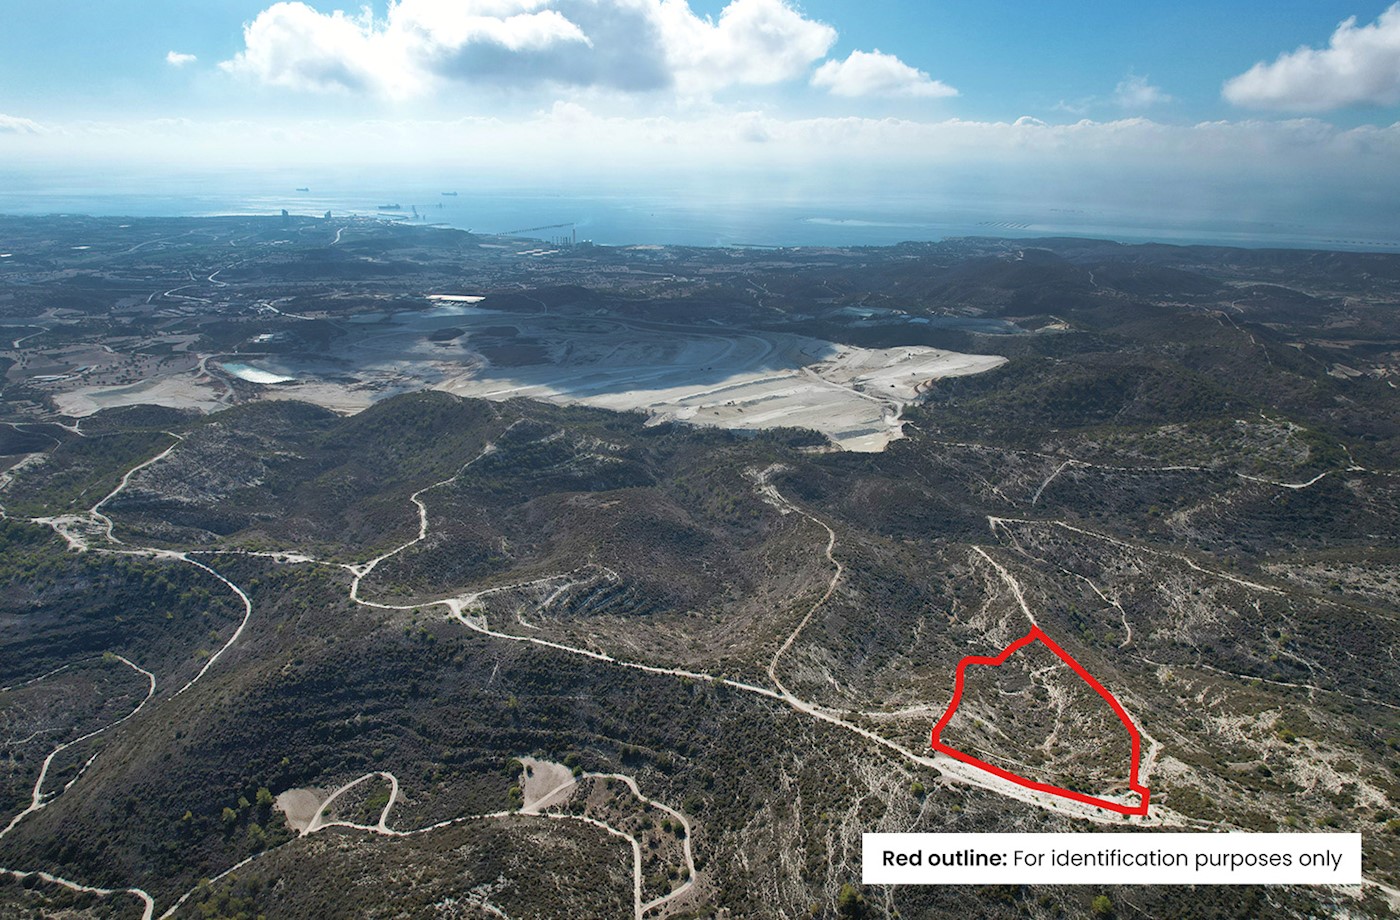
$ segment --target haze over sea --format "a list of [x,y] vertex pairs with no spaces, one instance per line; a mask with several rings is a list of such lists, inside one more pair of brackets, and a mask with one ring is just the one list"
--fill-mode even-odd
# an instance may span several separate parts
[[[178,217],[225,215],[277,215],[284,208],[294,215],[364,216],[411,221],[416,206],[420,222],[496,234],[512,233],[543,238],[568,236],[572,224],[578,239],[605,245],[652,244],[706,246],[860,246],[972,236],[1021,237],[1067,236],[1135,242],[1386,251],[1400,251],[1400,224],[1378,207],[1375,214],[1356,204],[1331,211],[1306,204],[1242,195],[1240,189],[1185,201],[1110,201],[1094,194],[1061,191],[1056,198],[1003,189],[988,189],[971,180],[966,190],[896,188],[815,194],[749,181],[718,186],[708,181],[682,187],[558,189],[483,185],[478,176],[448,175],[398,182],[380,175],[372,183],[345,177],[198,178],[189,176],[115,181],[28,174],[0,175],[0,215],[78,214],[99,216]],[[400,205],[402,210],[382,210],[383,205]]]

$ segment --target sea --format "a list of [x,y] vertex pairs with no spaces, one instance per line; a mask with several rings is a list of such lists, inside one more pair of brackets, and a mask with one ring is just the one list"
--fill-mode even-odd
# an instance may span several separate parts
[[566,238],[613,246],[648,244],[718,247],[871,246],[962,237],[1070,237],[1173,244],[1400,252],[1400,224],[1384,208],[1371,214],[1271,201],[1267,194],[1250,201],[1196,201],[1177,206],[1109,203],[1086,196],[1035,197],[1013,194],[902,191],[894,194],[790,193],[766,194],[761,189],[617,188],[575,190],[488,186],[469,177],[440,176],[429,182],[346,179],[319,181],[277,177],[229,181],[191,178],[112,183],[82,178],[0,174],[0,215],[83,215],[133,217],[252,215],[358,216],[549,240]]

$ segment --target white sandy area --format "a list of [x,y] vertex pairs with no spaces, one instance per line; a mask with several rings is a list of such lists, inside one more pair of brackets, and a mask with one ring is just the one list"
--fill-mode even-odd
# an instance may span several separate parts
[[456,303],[473,304],[478,303],[484,300],[485,296],[469,295],[459,295],[431,294],[426,297],[431,301],[449,303]]
[[[523,796],[522,812],[537,813],[564,797],[572,790],[573,777],[571,769],[557,762],[545,761],[530,757],[518,758],[527,769],[521,785]],[[562,786],[566,788],[556,793]]]
[[385,393],[376,392],[368,387],[328,382],[314,381],[285,385],[261,395],[268,400],[291,400],[309,402],[343,415],[357,414],[380,400],[403,390]]
[[844,351],[837,359],[810,368],[824,378],[881,398],[891,397],[903,403],[911,402],[919,396],[925,384],[936,379],[980,373],[1004,364],[1007,360],[999,356],[971,355],[920,346],[872,350],[852,348]]
[[275,798],[275,808],[284,814],[288,825],[300,835],[306,831],[323,801],[327,798],[327,792],[321,789],[311,788],[288,789]]
[[[223,367],[244,379],[276,384],[257,393],[258,399],[303,400],[349,415],[396,394],[433,388],[465,397],[505,400],[520,397],[647,414],[653,423],[675,421],[747,431],[789,426],[816,430],[845,450],[877,452],[902,435],[901,412],[937,379],[984,372],[1006,362],[999,356],[961,354],[923,346],[868,349],[789,334],[637,322],[602,316],[556,316],[488,311],[451,301],[424,313],[397,313],[388,321],[342,339],[329,356],[263,361],[264,367],[228,362]],[[119,387],[82,387],[53,396],[61,412],[83,417],[106,407],[147,403],[211,411],[220,408],[214,387],[188,374]],[[462,325],[467,331],[450,349],[430,340],[430,333],[449,324]],[[478,341],[477,329],[502,326],[517,330],[507,343],[523,346],[511,351],[495,333]],[[464,295],[431,295],[460,300]]]
[[899,414],[934,379],[984,372],[1005,363],[1003,357],[963,354],[920,346],[868,350],[783,334],[687,335],[681,332],[662,343],[652,331],[650,342],[645,335],[610,340],[606,346],[572,341],[564,359],[555,364],[526,367],[481,367],[442,382],[438,387],[458,395],[502,399],[524,396],[562,403],[576,403],[622,411],[643,409],[657,422],[672,420],[742,430],[801,427],[817,430],[846,450],[877,452],[902,435]]
[[156,405],[179,409],[193,409],[203,412],[211,412],[221,407],[212,385],[188,375],[178,375],[117,386],[83,387],[53,395],[53,401],[62,414],[73,417],[85,417],[106,409],[145,404]]

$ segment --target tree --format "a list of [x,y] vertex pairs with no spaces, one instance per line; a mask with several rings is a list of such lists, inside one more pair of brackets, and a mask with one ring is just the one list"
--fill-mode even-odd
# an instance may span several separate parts
[[837,899],[837,908],[838,916],[845,918],[861,918],[866,916],[867,903],[856,887],[849,883],[845,883],[839,891]]
[[1094,916],[1105,918],[1113,916],[1114,907],[1110,898],[1106,895],[1101,894],[1094,897],[1091,903],[1091,911]]

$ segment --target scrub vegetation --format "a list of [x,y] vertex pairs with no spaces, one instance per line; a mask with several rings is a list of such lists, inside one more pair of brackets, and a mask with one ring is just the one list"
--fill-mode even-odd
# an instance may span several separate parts
[[[143,223],[119,247],[115,223],[86,222],[83,238],[114,241],[77,254],[42,241],[78,231],[57,221],[16,221],[0,286],[0,316],[29,338],[10,350],[0,405],[0,742],[0,912],[138,917],[147,900],[179,917],[334,916],[965,917],[1061,917],[1389,916],[1400,879],[1399,407],[1393,386],[1400,257],[982,240],[834,251],[570,250],[523,267],[510,242],[392,225],[238,220]],[[352,414],[220,374],[206,358],[254,345],[317,355],[389,312],[435,310],[425,290],[483,291],[482,311],[781,333],[874,350],[916,346],[1006,358],[986,373],[921,381],[884,450],[845,451],[814,431],[772,424],[741,431],[583,405],[386,387]],[[1094,830],[1359,830],[1369,887],[1342,889],[864,888],[859,883],[862,832]],[[1130,819],[1003,783],[927,748],[962,657],[996,653],[1036,624],[1111,690],[1141,730],[1150,815]],[[1030,648],[999,670],[969,673],[964,703],[944,740],[1043,780],[1103,797],[1127,794],[1123,726],[1061,666]],[[108,346],[121,372],[201,388],[212,405],[108,407],[79,418],[56,411],[77,384],[58,379]],[[536,771],[562,791],[541,804]],[[518,328],[492,313],[488,337]]]

